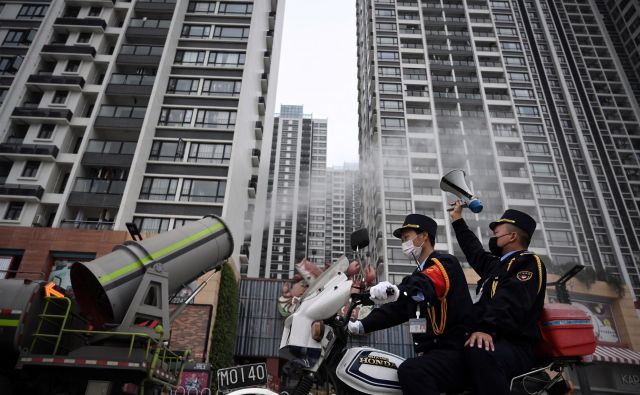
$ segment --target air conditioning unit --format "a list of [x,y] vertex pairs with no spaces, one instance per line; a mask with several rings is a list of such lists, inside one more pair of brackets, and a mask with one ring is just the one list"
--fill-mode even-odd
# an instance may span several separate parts
[[45,220],[45,219],[44,215],[40,214],[36,214],[32,222],[32,225],[38,227],[44,226]]

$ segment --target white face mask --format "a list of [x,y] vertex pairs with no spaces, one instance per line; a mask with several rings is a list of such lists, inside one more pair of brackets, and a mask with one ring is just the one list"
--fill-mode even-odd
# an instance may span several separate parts
[[403,252],[406,256],[411,257],[419,258],[422,250],[422,245],[416,247],[413,243],[413,238],[412,240],[408,240],[402,243],[402,248]]

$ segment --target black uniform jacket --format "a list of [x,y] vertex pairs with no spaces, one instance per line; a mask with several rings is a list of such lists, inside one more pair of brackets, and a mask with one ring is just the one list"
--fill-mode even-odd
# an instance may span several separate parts
[[480,298],[474,305],[475,324],[473,330],[488,333],[495,337],[502,338],[516,343],[535,344],[540,336],[537,324],[543,308],[546,283],[546,269],[539,257],[532,253],[525,251],[516,252],[501,262],[500,258],[484,250],[482,245],[476,236],[468,227],[463,218],[452,223],[457,240],[469,263],[480,276],[477,292],[481,292]]
[[[410,275],[404,278],[398,286],[400,293],[399,299],[394,302],[388,303],[373,309],[371,313],[361,321],[366,333],[395,326],[416,317],[416,309],[420,306],[420,318],[427,318],[427,332],[423,334],[413,334],[414,348],[416,353],[438,348],[462,348],[468,334],[473,317],[472,312],[472,303],[465,277],[459,262],[454,256],[437,252],[433,252],[427,259],[422,271],[416,270]],[[448,277],[449,288],[447,293],[439,299],[433,282],[426,274],[429,269],[434,270],[438,267],[436,260],[440,262]],[[441,334],[434,333],[434,328],[428,314],[427,309],[431,310],[438,330],[442,330]],[[413,297],[420,293],[424,296],[424,301],[418,303]],[[447,300],[443,322],[442,300]]]

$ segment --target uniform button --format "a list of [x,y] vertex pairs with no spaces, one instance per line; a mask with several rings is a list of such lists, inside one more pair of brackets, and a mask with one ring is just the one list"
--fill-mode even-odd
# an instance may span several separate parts
[[415,344],[417,347],[418,343],[419,342],[414,342],[414,346]]

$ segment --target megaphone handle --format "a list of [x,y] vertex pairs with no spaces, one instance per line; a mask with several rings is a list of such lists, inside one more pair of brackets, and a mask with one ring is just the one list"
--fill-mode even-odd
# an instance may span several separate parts
[[[462,202],[460,206],[463,208],[468,208],[468,203],[466,202]],[[447,212],[453,211],[454,209],[455,208],[451,207],[446,209]]]

